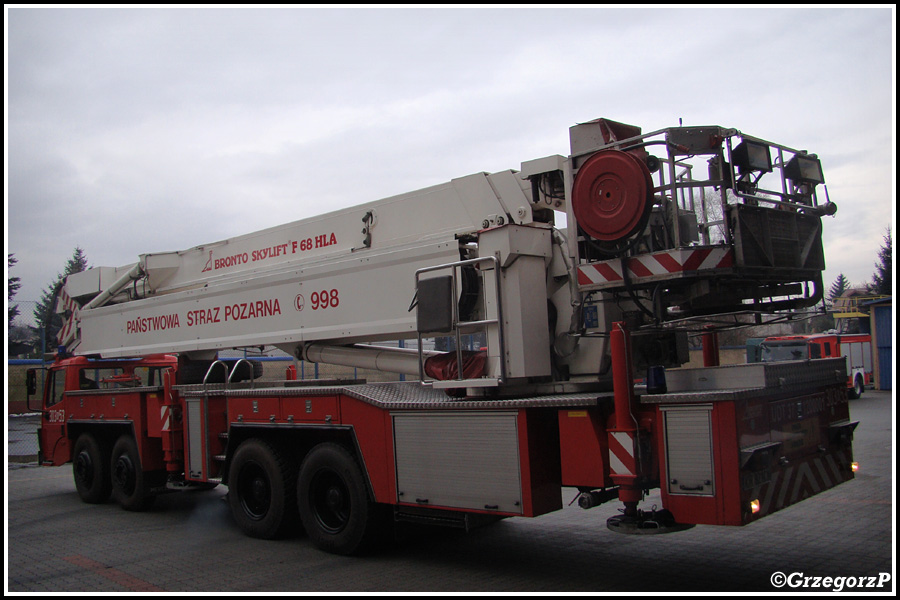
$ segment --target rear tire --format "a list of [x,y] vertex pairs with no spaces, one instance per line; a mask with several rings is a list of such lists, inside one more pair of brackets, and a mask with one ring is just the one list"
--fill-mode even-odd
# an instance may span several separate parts
[[74,447],[72,462],[73,466],[73,476],[77,491],[83,502],[94,504],[104,503],[109,499],[112,489],[110,474],[110,455],[108,447],[100,442],[92,434],[84,433],[78,438]]
[[857,375],[854,380],[854,385],[849,392],[850,399],[859,399],[863,394],[865,389],[864,382],[862,376]]
[[110,464],[113,497],[125,510],[134,511],[144,511],[150,508],[155,500],[156,496],[150,492],[150,473],[146,473],[142,470],[140,456],[135,439],[130,435],[123,435],[117,441],[113,447]]
[[246,441],[239,446],[235,453],[230,466],[228,484],[229,488],[228,499],[233,517],[242,531],[253,538],[272,539],[296,532],[298,520],[295,495],[296,475],[296,462],[286,453],[282,452],[263,440],[254,438]]
[[387,516],[380,506],[370,500],[364,475],[354,456],[344,447],[334,443],[321,443],[312,449],[303,461],[297,485],[297,498],[300,515],[306,532],[318,548],[331,553],[346,555],[356,554],[369,550],[383,531],[381,525],[387,524]]

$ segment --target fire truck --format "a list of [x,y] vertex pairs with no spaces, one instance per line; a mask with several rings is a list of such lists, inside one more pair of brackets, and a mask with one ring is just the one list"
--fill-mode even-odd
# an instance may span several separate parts
[[861,397],[867,385],[872,384],[873,368],[871,341],[871,334],[851,334],[823,333],[819,334],[784,336],[774,336],[766,338],[760,343],[760,359],[765,362],[818,359],[832,357],[843,357],[847,363],[846,367],[848,375],[847,384],[850,399],[857,399]]
[[[361,552],[386,537],[398,522],[421,522],[467,528],[508,517],[534,517],[561,509],[566,487],[585,509],[616,500],[623,508],[605,523],[615,533],[667,533],[699,524],[743,526],[855,477],[844,359],[719,367],[714,329],[737,315],[781,315],[820,303],[824,263],[821,218],[834,214],[817,156],[719,126],[670,127],[645,133],[637,126],[599,119],[570,127],[570,153],[525,161],[519,170],[472,174],[438,185],[182,251],[144,254],[132,265],[95,268],[69,276],[60,290],[60,348],[43,384],[40,464],[72,464],[75,487],[85,503],[116,501],[127,510],[144,510],[163,492],[225,485],[232,516],[247,535],[270,539],[301,530],[322,550],[346,555]],[[404,375],[405,380],[382,383],[297,380],[294,367],[278,382],[260,380],[258,364],[218,359],[223,349],[277,348],[299,361],[328,363]],[[702,368],[685,369],[689,335],[703,335],[706,361]],[[648,509],[640,503],[657,487],[662,501]],[[471,334],[480,342],[467,350],[461,340]]]

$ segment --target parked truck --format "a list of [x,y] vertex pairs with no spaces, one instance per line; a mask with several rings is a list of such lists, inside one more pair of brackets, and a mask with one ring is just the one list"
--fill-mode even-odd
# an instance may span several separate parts
[[817,334],[774,336],[765,338],[760,344],[760,361],[767,362],[818,359],[834,357],[841,357],[846,361],[847,383],[850,399],[857,399],[861,397],[867,385],[872,384],[873,370],[871,334],[854,334],[822,333]]
[[[234,520],[248,535],[270,539],[303,528],[317,547],[348,555],[372,547],[399,520],[468,527],[506,517],[535,517],[562,508],[563,488],[571,488],[583,509],[618,500],[624,509],[605,525],[618,533],[665,533],[698,524],[745,525],[855,476],[844,359],[717,367],[712,345],[706,367],[686,370],[688,334],[705,332],[725,314],[776,315],[820,303],[824,262],[820,219],[835,212],[834,203],[817,198],[825,182],[817,156],[717,126],[664,128],[647,134],[637,127],[600,118],[570,128],[571,153],[526,161],[519,170],[474,174],[428,188],[182,251],[141,255],[133,265],[94,268],[68,277],[60,292],[61,346],[43,384],[40,463],[47,466],[72,463],[75,486],[85,503],[106,502],[111,495],[127,510],[145,510],[159,493],[224,484]],[[282,382],[260,381],[256,364],[218,360],[222,349],[274,347],[299,360],[366,368],[408,376],[408,381],[380,383],[305,382],[288,369]],[[640,502],[657,487],[663,503],[646,511]],[[444,339],[448,352],[431,351],[430,339]],[[462,338],[477,333],[478,346],[465,350]],[[406,348],[388,347],[391,340],[407,340]]]

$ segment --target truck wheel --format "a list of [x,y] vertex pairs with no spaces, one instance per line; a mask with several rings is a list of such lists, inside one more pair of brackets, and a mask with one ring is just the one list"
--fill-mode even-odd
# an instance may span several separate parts
[[134,511],[143,511],[149,509],[155,500],[155,495],[151,494],[147,473],[142,470],[139,452],[133,436],[129,435],[122,435],[113,446],[110,465],[113,497],[125,510]]
[[297,496],[301,519],[307,533],[318,548],[331,553],[347,555],[359,553],[369,548],[380,532],[380,524],[387,521],[380,513],[379,506],[370,501],[363,472],[352,454],[345,447],[332,443],[322,443],[313,448],[305,458],[301,467],[297,487]]
[[296,479],[296,464],[287,453],[282,452],[261,439],[250,439],[240,445],[234,455],[229,471],[229,488],[228,499],[232,514],[239,527],[248,535],[255,538],[270,539],[281,537],[295,530],[298,520],[294,490]]
[[859,399],[863,394],[865,389],[864,384],[863,378],[859,375],[857,375],[854,380],[854,385],[849,394],[849,399]]
[[73,476],[78,494],[83,502],[95,504],[106,502],[109,498],[112,490],[109,467],[111,462],[108,447],[101,444],[93,435],[85,433],[78,438],[74,447],[72,462],[73,466]]

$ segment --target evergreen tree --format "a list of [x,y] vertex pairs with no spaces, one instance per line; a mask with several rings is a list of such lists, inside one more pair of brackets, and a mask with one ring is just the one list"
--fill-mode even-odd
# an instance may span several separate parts
[[[12,326],[13,319],[20,314],[20,311],[18,305],[13,305],[12,301],[21,286],[20,279],[19,277],[8,277],[8,327]],[[18,261],[14,258],[14,254],[8,254],[8,270],[9,272]]]
[[56,307],[58,296],[65,278],[71,274],[83,271],[89,268],[87,258],[80,247],[76,247],[71,258],[67,261],[63,273],[57,276],[56,280],[48,286],[43,293],[33,312],[34,319],[39,329],[43,330],[44,351],[50,352],[54,351],[57,345],[57,334],[62,325],[62,319],[56,312]]
[[850,286],[849,282],[843,273],[840,273],[831,286],[827,299],[834,303],[835,298],[840,297]]
[[878,256],[879,261],[875,264],[876,270],[873,276],[873,282],[872,291],[877,294],[882,295],[892,295],[892,243],[890,226],[888,227],[886,233],[883,238],[885,244],[879,249]]

